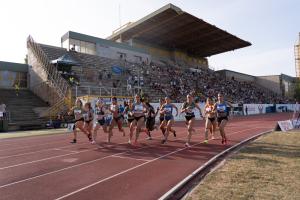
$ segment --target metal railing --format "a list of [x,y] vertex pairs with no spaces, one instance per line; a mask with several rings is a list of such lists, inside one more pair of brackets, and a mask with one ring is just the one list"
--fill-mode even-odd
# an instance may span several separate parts
[[[62,107],[68,104],[69,105],[72,100],[71,95],[71,87],[68,82],[64,79],[53,64],[51,64],[47,56],[44,52],[39,44],[35,42],[30,35],[27,39],[27,47],[31,49],[35,57],[40,64],[41,68],[46,72],[48,78],[47,81],[43,82],[36,86],[32,88],[33,92],[37,95],[41,97],[43,100],[48,102],[52,106],[44,112],[39,115],[45,117],[47,116],[51,117],[56,115]],[[53,99],[51,96],[47,96],[47,92],[51,92]],[[54,96],[56,92],[57,96]]]
[[38,43],[35,42],[31,36],[30,35],[27,39],[27,47],[31,49],[37,60],[46,73],[47,73],[49,82],[53,85],[57,92],[60,98],[65,98],[66,95],[70,87],[69,83],[61,76],[54,65],[50,63],[49,59],[48,58]]
[[76,86],[75,89],[75,97],[88,95],[103,96],[131,96],[135,95],[135,90],[133,89],[118,88],[106,87],[87,86]]

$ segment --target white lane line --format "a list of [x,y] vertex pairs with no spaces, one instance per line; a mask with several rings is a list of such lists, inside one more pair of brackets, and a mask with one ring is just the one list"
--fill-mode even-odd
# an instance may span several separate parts
[[[150,160],[146,162],[133,167],[108,177],[100,180],[87,186],[81,188],[65,195],[55,199],[56,200],[60,200],[73,195],[89,188],[106,181],[128,172],[133,171],[133,170],[148,164],[158,160],[176,153],[190,148],[198,145],[203,143],[204,142],[201,142],[191,145],[191,147],[186,147],[178,149],[169,153],[163,155],[154,159]],[[235,132],[231,134],[227,134],[229,135],[232,135],[237,133],[244,132],[248,130],[256,129],[258,128],[253,128],[251,129],[246,129],[242,131]]]
[[[114,154],[104,157],[94,160],[85,162],[75,165],[74,165],[64,168],[50,172],[43,174],[32,177],[18,181],[14,182],[4,185],[0,186],[0,189],[6,187],[20,183],[35,179],[41,177],[51,174],[52,174],[63,171],[69,169],[79,166],[95,162],[99,160],[103,160],[104,158],[108,158],[116,155],[128,153],[136,151],[141,149],[153,147],[154,146],[146,146],[141,148],[126,150],[125,152],[121,152],[116,154]],[[126,143],[120,143],[116,145],[124,144],[128,144]],[[156,136],[158,137],[154,137],[152,138],[157,138],[161,136]],[[147,139],[144,139],[140,141],[143,141]],[[98,149],[100,148],[95,148]],[[179,139],[181,139],[180,137]]]
[[180,182],[159,198],[159,200],[163,200],[167,199],[177,190],[190,180],[202,170],[207,166],[215,161],[221,156],[242,144],[262,135],[268,133],[269,133],[273,130],[262,132],[253,136],[242,141],[219,153],[213,157],[205,163],[195,170],[190,174],[187,176]]
[[[0,150],[0,152],[5,151],[12,151],[16,150],[25,149],[32,147],[40,146],[44,146],[49,144],[62,143],[64,140],[61,141],[51,142],[40,144],[31,145],[27,146],[24,146],[20,148],[18,148],[4,149]],[[21,144],[18,146],[22,146]]]
[[78,151],[66,150],[58,148],[54,148],[53,150],[60,151],[64,151],[66,152],[77,153],[81,151]]
[[128,159],[142,161],[146,161],[147,162],[151,160],[143,159],[136,158],[125,156],[120,156],[114,155],[116,156],[111,156],[115,158]]
[[[20,183],[28,181],[41,177],[52,174],[67,170],[75,167],[80,166],[87,164],[92,163],[99,160],[103,160],[105,158],[109,158],[109,157],[117,155],[118,154],[114,154],[106,157],[100,158],[99,159],[86,162],[71,166],[57,170],[43,174],[28,178],[18,181],[7,184],[0,186],[0,189],[6,187],[14,185]],[[120,153],[120,155],[128,152],[133,152],[137,150],[139,150],[145,148],[149,148],[153,146],[146,146],[146,147],[135,149],[128,150],[122,153]],[[255,128],[251,128],[253,129],[248,129],[230,134],[228,135],[234,135],[232,134],[243,132],[247,130],[257,129]],[[176,140],[183,138],[186,138],[186,136],[185,136],[177,139]],[[152,137],[154,138],[158,138],[162,136],[156,136],[158,137]],[[120,143],[116,145],[123,144],[127,144],[125,143]],[[144,139],[140,141],[143,141],[147,139]],[[98,149],[100,148],[95,148]]]
[[[125,152],[122,152],[110,155],[100,158],[89,161],[74,165],[57,170],[43,174],[32,177],[18,181],[14,182],[4,185],[0,186],[0,189],[10,186],[20,183],[24,182],[38,178],[48,175],[54,174],[56,173],[70,169],[84,165],[96,162],[110,157],[120,155],[129,152],[133,150],[129,150]],[[142,147],[135,150],[139,150],[145,148],[149,148],[147,147]]]
[[[41,162],[47,160],[58,158],[71,155],[82,153],[90,151],[92,151],[105,148],[108,148],[104,146],[103,147],[99,145],[97,145],[98,147],[96,148],[84,150],[72,153],[59,155],[58,156],[54,156],[41,159],[27,162],[17,164],[0,168],[0,170],[2,170],[15,167],[21,166],[34,163]],[[109,148],[120,145],[124,144],[128,144],[128,142],[122,142],[124,143],[113,144],[109,146]],[[159,138],[162,136],[155,136],[157,137],[152,137],[155,138]],[[139,140],[142,141],[147,140],[145,139],[141,139],[143,140]],[[59,146],[58,148],[60,148]]]
[[[52,150],[56,147],[53,147],[44,149],[41,150],[28,152],[26,153],[18,154],[7,156],[0,157],[0,159],[3,159],[8,158],[21,156],[25,155],[29,155],[31,154],[43,152]],[[58,148],[62,150],[63,151],[62,149],[65,148],[67,148],[72,146],[76,147],[85,145],[89,145],[91,143],[86,142],[88,143],[76,144],[71,144],[63,146],[57,147]]]

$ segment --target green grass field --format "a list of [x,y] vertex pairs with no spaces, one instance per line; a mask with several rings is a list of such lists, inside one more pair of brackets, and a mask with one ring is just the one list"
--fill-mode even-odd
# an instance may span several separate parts
[[207,175],[204,180],[185,198],[189,200],[233,200],[237,199],[278,200],[300,200],[300,132],[292,132],[286,133],[278,132],[274,132],[258,139],[227,159],[224,165],[220,167],[215,171]]

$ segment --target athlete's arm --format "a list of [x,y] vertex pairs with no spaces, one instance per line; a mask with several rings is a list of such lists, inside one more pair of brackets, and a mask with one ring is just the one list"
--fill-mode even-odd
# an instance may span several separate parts
[[[199,111],[201,117],[203,117],[202,111],[198,104],[195,104],[195,106]],[[206,114],[206,113],[205,112],[205,114]]]
[[185,107],[185,103],[183,103],[183,105],[181,107],[181,113],[188,111],[186,110],[188,109],[183,107]]

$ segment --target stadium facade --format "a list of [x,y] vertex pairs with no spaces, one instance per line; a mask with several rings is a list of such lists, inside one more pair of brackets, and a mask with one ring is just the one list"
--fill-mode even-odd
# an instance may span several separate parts
[[[225,77],[229,83],[233,76],[241,82],[252,82],[246,87],[252,87],[253,100],[249,99],[246,101],[254,101],[254,97],[264,93],[259,88],[255,91],[257,87],[265,86],[265,91],[272,92],[267,101],[272,101],[273,97],[288,94],[281,89],[286,85],[285,80],[291,81],[290,77],[283,75],[268,77],[256,77],[226,70],[216,73],[209,68],[208,57],[218,54],[249,46],[251,43],[241,39],[182,10],[171,4],[169,4],[133,23],[129,23],[119,28],[105,39],[71,31],[64,34],[61,38],[61,46],[57,47],[35,42],[30,35],[27,40],[27,65],[19,65],[15,63],[0,62],[0,74],[11,73],[22,73],[23,80],[19,80],[18,83],[23,82],[24,88],[29,88],[28,92],[23,92],[23,100],[26,94],[29,102],[34,102],[27,106],[26,111],[17,108],[11,117],[24,116],[20,124],[36,122],[39,126],[41,123],[38,119],[45,117],[58,115],[57,113],[70,107],[76,96],[92,95],[106,97],[117,96],[122,97],[131,96],[137,92],[143,92],[148,94],[153,102],[164,96],[170,94],[163,86],[179,90],[171,92],[184,98],[182,91],[188,92],[195,89],[194,93],[204,96],[208,90],[204,80],[208,82],[217,80],[217,74],[223,74],[221,82]],[[227,89],[233,101],[238,101],[248,94],[235,95],[231,87],[236,87],[237,82],[231,82]],[[7,91],[0,91],[7,94],[8,102],[16,102],[14,106],[21,105],[23,101]],[[0,82],[0,87],[2,90],[7,83]],[[29,113],[27,118],[17,111]],[[223,87],[216,86],[216,91]],[[8,88],[14,88],[12,83]],[[177,86],[181,85],[183,89]]]
[[113,34],[106,39],[99,38],[73,32],[66,33],[61,39],[62,47],[68,49],[74,48],[77,51],[114,59],[126,59],[127,61],[141,63],[143,62],[147,64],[152,61],[180,63],[184,66],[188,65],[196,67],[208,67],[208,62],[206,57],[245,47],[250,46],[250,43],[239,38],[186,12],[171,4],[169,4],[133,23],[129,23],[113,32]]

